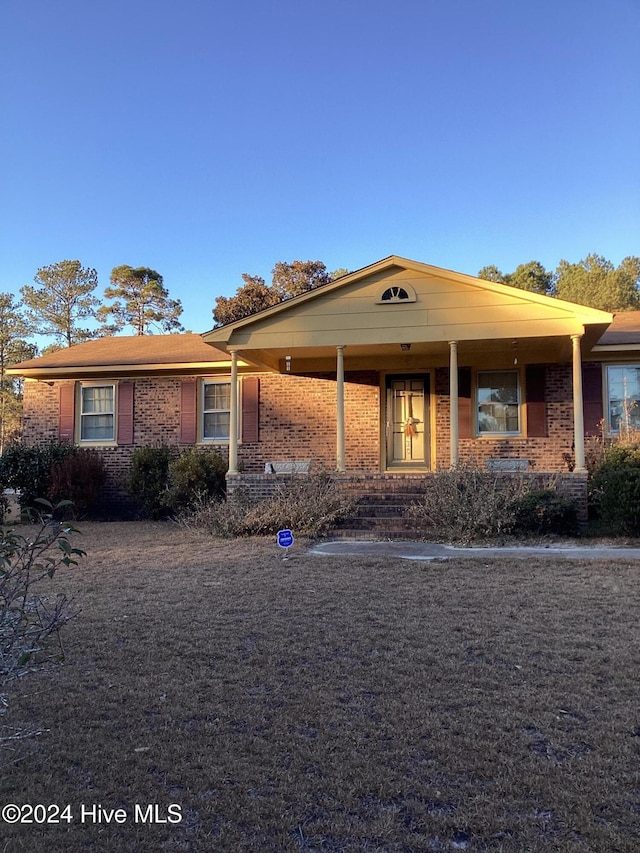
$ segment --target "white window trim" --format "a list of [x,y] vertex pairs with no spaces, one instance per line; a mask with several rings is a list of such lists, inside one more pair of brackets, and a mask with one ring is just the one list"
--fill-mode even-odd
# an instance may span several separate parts
[[[102,446],[113,446],[117,444],[117,414],[118,406],[117,402],[118,382],[106,380],[107,381],[83,381],[78,383],[77,393],[75,403],[76,420],[75,427],[75,442],[77,445],[93,447]],[[82,410],[83,404],[83,389],[90,388],[102,388],[110,386],[113,390],[113,409],[112,413],[113,419],[113,437],[109,439],[86,439],[82,438],[82,420],[85,415]]]
[[[199,383],[197,397],[197,437],[198,443],[209,445],[229,446],[230,438],[209,438],[204,436],[204,421],[205,411],[204,407],[205,393],[205,386],[214,384],[231,385],[231,376],[224,377],[218,376],[216,377],[203,377]],[[241,382],[238,382],[237,392],[238,396],[238,441],[240,441],[241,433],[241,390],[240,392]],[[231,411],[229,410],[206,410],[209,411]]]
[[640,363],[634,362],[629,363],[609,364],[604,365],[604,387],[603,414],[605,425],[605,434],[612,436],[618,436],[621,429],[611,429],[611,423],[610,408],[611,398],[609,373],[610,369],[623,368],[640,370]]
[[[522,381],[521,372],[518,368],[512,369],[498,369],[484,368],[480,370],[476,370],[473,393],[474,409],[475,434],[477,438],[489,438],[494,439],[504,437],[522,437],[524,434],[524,428],[523,421],[524,411],[522,396],[522,390],[523,386]],[[487,373],[516,374],[517,380],[517,397],[518,429],[514,431],[481,431],[479,427],[479,378],[482,373]]]

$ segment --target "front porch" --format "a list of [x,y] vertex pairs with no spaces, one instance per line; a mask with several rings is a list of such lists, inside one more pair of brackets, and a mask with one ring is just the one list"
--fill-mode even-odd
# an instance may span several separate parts
[[[353,500],[353,510],[349,517],[341,521],[332,532],[331,536],[371,539],[398,539],[429,538],[429,530],[417,530],[404,518],[407,508],[420,497],[429,486],[429,480],[434,476],[431,472],[419,473],[387,473],[367,472],[337,473],[331,475],[335,488]],[[496,474],[497,479],[519,477],[530,483],[532,488],[545,488],[551,481],[558,493],[575,504],[580,522],[585,523],[587,519],[587,474],[571,472],[550,475],[545,473],[530,471],[526,472],[504,471]],[[294,483],[310,475],[302,473],[277,474],[273,473],[243,473],[227,475],[227,498],[232,501],[239,490],[249,494],[252,499],[262,499],[270,497],[278,484],[283,482]]]
[[[256,495],[268,493],[273,475],[260,473],[268,461],[297,462],[310,459],[314,469],[336,470],[335,486],[357,494],[368,526],[393,529],[388,511],[395,500],[397,517],[410,498],[391,497],[428,483],[430,473],[472,462],[488,470],[491,465],[509,468],[533,480],[550,474],[577,500],[582,518],[586,518],[585,430],[582,365],[611,321],[610,314],[394,256],[204,335],[204,340],[229,354],[231,365],[229,432],[229,495],[242,482]],[[242,441],[239,370],[243,364],[259,372],[259,429],[252,443]]]

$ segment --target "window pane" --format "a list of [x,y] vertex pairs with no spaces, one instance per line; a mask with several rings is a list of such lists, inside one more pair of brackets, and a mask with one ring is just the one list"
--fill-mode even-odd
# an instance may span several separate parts
[[607,367],[608,391],[608,430],[615,432],[621,429],[640,428],[640,367],[623,365],[623,366]]
[[203,389],[203,406],[202,439],[229,440],[230,428],[231,383],[205,383]]
[[82,414],[113,412],[113,386],[102,386],[100,387],[86,387],[82,388]]
[[114,436],[113,415],[109,414],[105,415],[83,415],[81,419],[81,440],[113,440]]
[[221,410],[230,410],[230,384],[225,384],[217,383],[215,384],[206,384],[204,387],[204,411]]
[[80,439],[87,441],[98,441],[105,440],[110,441],[114,439],[114,385],[105,386],[85,386],[81,388]]
[[230,433],[230,416],[228,412],[210,412],[204,414],[203,433],[203,437],[207,439],[219,439],[228,440]]
[[518,374],[514,371],[506,372],[478,372],[478,402],[477,415],[479,432],[519,432],[519,419]]

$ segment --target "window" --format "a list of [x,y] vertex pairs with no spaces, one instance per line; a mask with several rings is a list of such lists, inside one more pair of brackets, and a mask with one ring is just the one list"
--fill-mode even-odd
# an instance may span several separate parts
[[483,371],[477,373],[477,428],[480,435],[489,434],[520,433],[520,399],[518,371]]
[[115,411],[114,407],[115,391],[114,385],[82,385],[80,389],[80,441],[115,441]]
[[230,436],[231,383],[227,382],[204,382],[202,394],[202,440],[228,441]]
[[383,289],[379,294],[377,301],[378,304],[400,303],[416,302],[416,294],[414,289],[407,283],[389,286]]
[[640,429],[640,408],[638,404],[640,397],[640,366],[633,365],[607,366],[607,385],[608,393],[607,416],[607,428],[609,432],[627,431],[631,429]]

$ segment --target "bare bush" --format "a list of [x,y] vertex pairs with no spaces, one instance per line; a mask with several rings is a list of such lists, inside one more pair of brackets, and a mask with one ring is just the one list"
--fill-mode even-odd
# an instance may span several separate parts
[[348,515],[352,508],[352,500],[341,493],[328,472],[321,472],[306,476],[296,476],[278,481],[271,497],[253,500],[245,490],[237,490],[231,500],[208,502],[203,500],[193,513],[180,517],[183,524],[205,530],[215,535],[227,538],[237,536],[270,535],[281,529],[290,528],[299,535],[313,537],[318,536],[330,529],[338,520]]
[[[8,684],[33,669],[62,656],[59,632],[62,627],[74,614],[71,608],[71,601],[61,593],[51,596],[44,595],[35,589],[47,578],[52,579],[60,567],[77,564],[77,557],[83,556],[85,552],[71,546],[68,535],[76,530],[66,522],[53,521],[53,512],[65,509],[70,502],[63,502],[55,506],[46,501],[39,501],[45,512],[31,511],[33,525],[23,527],[25,533],[19,533],[14,529],[0,530],[0,705],[6,710]],[[15,739],[15,734],[7,735],[0,730],[0,744],[7,739]]]
[[529,492],[532,486],[531,482],[525,475],[514,473],[494,473],[481,468],[475,462],[468,462],[450,470],[441,470],[426,478],[424,494],[407,510],[406,517],[419,532],[437,532],[438,536],[445,539],[467,541],[482,537],[490,538],[507,534],[513,531],[517,521],[516,501]]

